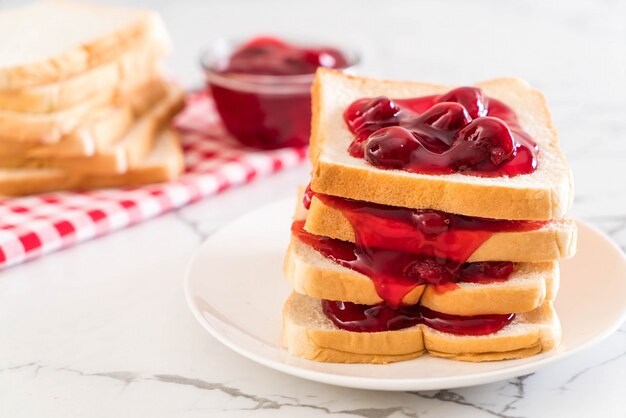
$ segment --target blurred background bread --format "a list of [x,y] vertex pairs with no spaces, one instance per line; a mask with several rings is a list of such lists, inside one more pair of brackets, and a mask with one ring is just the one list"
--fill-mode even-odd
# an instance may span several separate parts
[[[171,49],[171,44],[161,18],[154,12],[137,9],[104,6],[67,0],[46,0],[0,13],[0,30],[10,42],[2,42],[0,48],[0,195],[21,195],[54,190],[77,189],[166,181],[176,177],[184,168],[181,149],[177,140],[170,140],[165,152],[173,154],[156,159],[151,157],[159,146],[159,138],[178,138],[168,128],[170,121],[183,106],[184,92],[164,81],[161,67],[163,59]],[[161,170],[154,170],[150,176],[140,174],[150,157],[152,165],[161,163]],[[34,24],[40,30],[31,31]]]

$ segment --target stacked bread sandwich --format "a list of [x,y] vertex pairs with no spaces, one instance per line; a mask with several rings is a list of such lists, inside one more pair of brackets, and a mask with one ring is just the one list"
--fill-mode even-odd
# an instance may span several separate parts
[[183,106],[183,91],[164,81],[161,71],[161,61],[170,49],[169,39],[159,16],[149,11],[113,7],[106,7],[63,0],[50,0],[31,4],[17,9],[0,12],[0,25],[4,40],[0,44],[0,195],[19,195],[56,190],[131,185],[168,180],[178,175],[183,169],[182,153],[176,134],[168,129],[169,121]]
[[569,167],[559,148],[558,137],[542,94],[518,79],[499,79],[461,88],[413,82],[385,81],[349,76],[333,70],[320,69],[313,86],[313,116],[310,158],[313,165],[311,183],[298,201],[290,245],[285,260],[285,275],[295,289],[283,308],[283,342],[289,353],[316,361],[358,363],[386,363],[414,358],[425,354],[469,361],[487,361],[526,357],[557,347],[562,331],[552,304],[559,286],[558,259],[574,256],[576,239],[575,222],[563,217],[572,200],[572,182]]

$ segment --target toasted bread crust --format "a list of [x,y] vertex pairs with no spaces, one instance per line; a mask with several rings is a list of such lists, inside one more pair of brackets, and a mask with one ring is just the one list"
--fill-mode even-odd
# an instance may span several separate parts
[[[483,261],[543,262],[556,260],[573,256],[576,248],[576,226],[574,221],[567,219],[551,222],[548,227],[532,231],[495,233],[469,257],[468,262]],[[355,235],[352,227],[341,211],[325,204],[317,197],[313,197],[310,208],[306,217],[305,230],[310,233],[351,242],[355,242]]]
[[491,361],[526,357],[554,348],[560,340],[561,334],[559,321],[550,302],[546,302],[539,308],[528,314],[521,314],[517,322],[527,324],[521,329],[514,329],[516,322],[493,334],[481,336],[458,336],[437,331],[423,325],[419,325],[398,331],[378,332],[350,332],[336,328],[327,318],[323,326],[312,323],[303,315],[302,311],[320,309],[315,307],[319,302],[293,292],[286,302],[283,311],[283,344],[289,353],[312,360],[330,362],[378,364],[404,360],[416,357],[422,354],[424,349],[434,355],[467,361]]
[[[535,173],[510,179],[478,179],[459,174],[443,175],[427,175],[410,173],[399,170],[378,169],[368,164],[363,160],[350,157],[346,151],[352,136],[343,125],[341,139],[336,132],[328,133],[328,126],[336,123],[340,116],[335,108],[329,115],[325,108],[330,106],[325,100],[326,95],[332,95],[325,91],[327,80],[334,80],[337,85],[341,84],[351,86],[343,96],[352,100],[373,95],[389,94],[393,97],[409,97],[417,95],[439,94],[449,90],[450,86],[398,81],[377,80],[346,75],[334,70],[319,69],[312,87],[312,127],[310,157],[312,168],[311,188],[316,192],[365,201],[403,207],[436,209],[452,213],[501,219],[534,220],[548,220],[562,217],[571,204],[573,197],[573,185],[571,173],[564,157],[558,146],[558,136],[547,107],[545,99],[541,93],[517,79],[502,79],[476,84],[489,95],[494,96],[506,102],[511,99],[520,101],[532,109],[532,115],[522,114],[521,109],[515,107],[523,127],[532,134],[548,138],[539,154],[541,170],[549,172],[550,181],[529,181],[538,177],[539,170]],[[343,160],[338,160],[329,150],[333,147],[340,147]]]

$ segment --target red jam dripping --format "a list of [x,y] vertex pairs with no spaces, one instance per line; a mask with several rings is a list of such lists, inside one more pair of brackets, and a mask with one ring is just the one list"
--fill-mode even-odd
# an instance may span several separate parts
[[538,229],[545,225],[545,221],[502,220],[465,216],[427,209],[410,209],[353,200],[315,193],[314,195],[327,205],[341,211],[351,224],[355,233],[357,246],[367,248],[383,248],[456,261],[463,264],[494,232],[520,232]]
[[336,263],[370,277],[374,284],[378,295],[391,306],[401,306],[403,297],[418,285],[427,284],[434,285],[439,292],[457,288],[455,283],[462,282],[486,283],[507,280],[514,268],[514,263],[508,262],[493,262],[461,263],[449,260],[422,256],[414,253],[377,248],[368,248],[360,247],[353,243],[311,234],[304,230],[304,221],[300,220],[292,223],[292,233],[301,241]]
[[536,169],[538,146],[520,126],[515,112],[501,101],[484,96],[480,89],[469,87],[461,87],[439,96],[428,96],[410,99],[366,98],[355,101],[344,111],[344,119],[355,138],[348,148],[349,153],[356,158],[363,158],[377,167],[429,174],[449,174],[458,172],[482,177],[513,176],[531,173]]
[[[302,48],[274,38],[264,37],[250,40],[233,53],[220,74],[235,81],[234,85],[211,82],[210,87],[216,107],[226,128],[244,145],[262,149],[273,149],[285,147],[305,146],[309,143],[311,112],[311,97],[309,92],[313,74],[318,67],[344,68],[349,65],[346,57],[339,51],[331,48]],[[297,82],[287,76],[308,75],[310,80],[306,78]],[[261,76],[276,76],[271,81]],[[258,77],[242,77],[242,75],[260,76]],[[245,88],[241,87],[241,83],[245,84]]]
[[512,322],[515,316],[514,314],[499,314],[468,316],[453,315],[436,312],[419,305],[394,308],[384,304],[372,305],[363,305],[346,302],[323,300],[322,305],[323,312],[338,328],[354,332],[380,332],[397,330],[407,328],[419,324],[424,324],[436,330],[457,335],[470,335],[475,336],[493,334]]

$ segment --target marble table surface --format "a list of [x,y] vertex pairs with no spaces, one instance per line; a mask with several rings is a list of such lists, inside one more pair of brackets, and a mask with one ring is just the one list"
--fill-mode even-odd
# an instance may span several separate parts
[[[626,417],[626,325],[598,346],[533,374],[501,382],[462,389],[408,393],[388,393],[337,388],[290,377],[251,362],[225,348],[197,325],[185,303],[182,284],[185,267],[200,243],[220,227],[260,205],[291,195],[298,184],[306,182],[309,168],[302,166],[227,192],[152,221],[0,273],[0,417],[287,417],[330,416],[353,417],[535,417],[576,416]],[[177,46],[167,65],[168,72],[189,86],[198,86],[202,79],[195,62],[203,44],[217,37],[266,32],[293,33],[353,40],[365,57],[361,71],[372,75],[460,83],[504,75],[518,75],[545,91],[561,134],[562,146],[573,168],[577,190],[572,214],[594,223],[626,250],[626,184],[623,173],[626,162],[626,2],[609,1],[547,2],[399,1],[373,4],[354,0],[338,2],[235,1],[223,2],[144,0],[135,3],[161,10]],[[13,0],[2,0],[1,7],[20,3]],[[592,277],[589,285],[601,282],[602,277]]]

